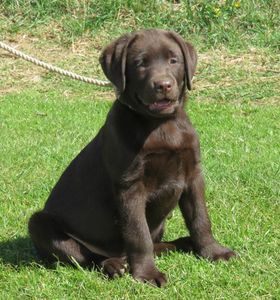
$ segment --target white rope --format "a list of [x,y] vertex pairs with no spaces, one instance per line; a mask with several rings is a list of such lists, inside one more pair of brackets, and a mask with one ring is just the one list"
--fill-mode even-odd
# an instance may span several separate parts
[[0,48],[1,48],[23,59],[33,63],[46,69],[51,71],[56,72],[62,75],[70,77],[74,79],[86,82],[92,84],[100,86],[112,86],[112,85],[109,81],[105,81],[87,77],[83,76],[77,74],[60,68],[44,62],[23,53],[11,47],[0,41]]

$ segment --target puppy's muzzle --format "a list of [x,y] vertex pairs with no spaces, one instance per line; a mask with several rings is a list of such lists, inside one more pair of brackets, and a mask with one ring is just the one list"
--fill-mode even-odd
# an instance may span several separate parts
[[162,80],[154,81],[153,83],[153,87],[156,93],[167,94],[172,90],[173,86],[173,85],[172,81],[167,79],[168,80]]

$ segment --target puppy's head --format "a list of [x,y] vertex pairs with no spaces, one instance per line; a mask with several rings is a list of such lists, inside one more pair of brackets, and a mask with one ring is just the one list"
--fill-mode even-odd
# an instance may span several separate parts
[[190,44],[184,41],[181,36],[173,32],[155,29],[143,30],[123,36],[116,40],[104,49],[100,58],[100,62],[104,72],[108,79],[115,85],[119,100],[140,113],[155,116],[166,116],[174,114],[182,101],[183,101],[186,88],[191,91],[191,81],[194,74],[197,60],[197,56],[194,47]]

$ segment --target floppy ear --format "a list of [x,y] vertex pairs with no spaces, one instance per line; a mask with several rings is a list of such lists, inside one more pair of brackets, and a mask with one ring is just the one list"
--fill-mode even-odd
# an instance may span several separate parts
[[184,41],[181,36],[173,32],[168,32],[170,36],[180,47],[183,54],[184,61],[185,67],[185,83],[189,91],[192,87],[192,82],[191,82],[194,75],[197,63],[197,54],[195,48],[189,43]]
[[106,76],[115,86],[118,92],[121,93],[125,90],[126,79],[125,78],[125,72],[126,62],[127,48],[133,38],[133,35],[129,34],[121,37],[116,40],[110,44],[102,51],[99,61]]

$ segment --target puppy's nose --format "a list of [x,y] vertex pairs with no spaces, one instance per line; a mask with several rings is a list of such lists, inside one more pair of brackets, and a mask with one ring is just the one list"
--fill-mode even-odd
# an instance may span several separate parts
[[154,87],[156,91],[157,92],[164,93],[168,93],[172,89],[172,85],[171,81],[167,80],[162,80],[154,82]]

